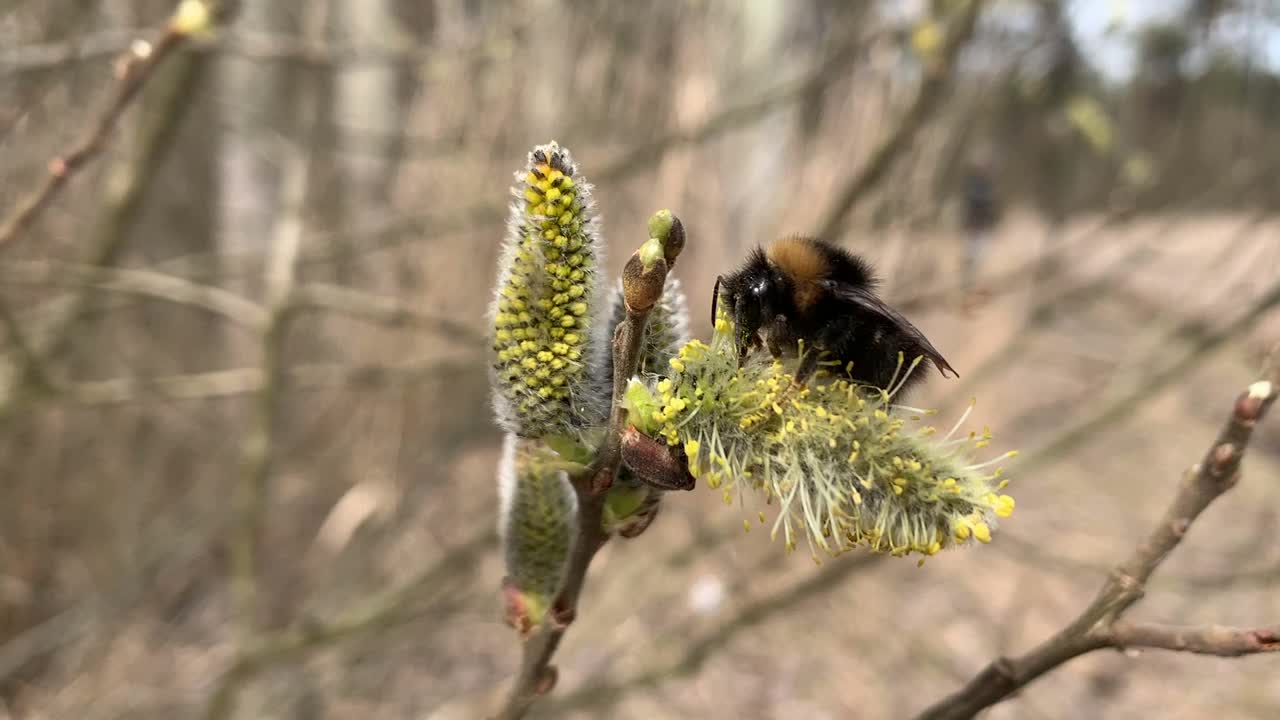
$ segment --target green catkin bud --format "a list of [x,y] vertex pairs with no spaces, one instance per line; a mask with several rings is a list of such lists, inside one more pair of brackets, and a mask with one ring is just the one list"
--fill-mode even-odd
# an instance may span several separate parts
[[[637,375],[647,377],[666,372],[669,362],[690,339],[687,299],[677,278],[668,277],[661,297],[650,312],[637,366]],[[658,511],[662,492],[638,480],[625,465],[620,470],[609,496],[606,517],[606,531],[616,531],[625,536],[629,536],[633,528],[644,529]],[[621,282],[612,295],[609,316],[609,328],[615,327],[625,319],[626,313]],[[604,373],[601,381],[607,390],[612,380],[612,361],[604,363]]]
[[503,453],[499,466],[499,534],[503,546],[507,577],[506,583],[508,618],[522,633],[540,625],[562,584],[575,530],[576,498],[565,469],[567,465],[561,456],[540,440],[524,439],[508,433],[504,441]]
[[913,425],[921,420],[898,415],[889,392],[856,385],[821,374],[804,389],[795,389],[786,366],[757,355],[739,370],[731,323],[720,317],[711,346],[691,341],[669,363],[665,379],[632,382],[625,395],[634,426],[645,434],[684,448],[691,473],[733,503],[735,491],[745,487],[762,495],[778,509],[771,533],[782,533],[787,549],[794,549],[802,533],[817,558],[816,549],[835,555],[859,546],[896,555],[932,555],[949,546],[989,541],[997,519],[1011,515],[1015,501],[1000,492],[1005,484],[988,463],[974,464],[970,453],[989,444],[989,433],[938,439],[931,428]]
[[607,411],[607,395],[601,396],[588,370],[602,361],[608,344],[596,317],[602,305],[598,269],[604,265],[604,250],[589,185],[579,173],[567,150],[553,142],[534,148],[523,171],[517,173],[495,294],[489,315],[493,327],[491,377],[497,423],[505,430],[527,438],[569,433],[599,423]]

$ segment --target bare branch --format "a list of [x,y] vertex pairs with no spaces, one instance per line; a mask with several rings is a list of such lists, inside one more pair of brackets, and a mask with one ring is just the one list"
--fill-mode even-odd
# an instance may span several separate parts
[[[129,234],[128,230],[155,175],[154,171],[172,146],[177,129],[191,105],[187,101],[201,66],[188,54],[180,54],[172,64],[172,69],[146,92],[155,96],[154,106],[144,117],[136,151],[113,171],[103,203],[102,218],[96,224],[89,254],[91,266],[112,265],[122,252]],[[160,59],[185,43],[187,37],[214,22],[225,20],[238,5],[231,1],[188,0],[172,15],[165,33],[167,51],[161,53],[150,46],[135,48],[134,58],[125,63],[116,97],[120,104],[111,104],[91,136],[68,157],[79,158],[70,165],[64,157],[54,163],[66,171],[55,174],[0,227],[0,252],[8,240],[34,222],[73,170],[83,165],[99,152],[116,118],[141,89],[144,81],[154,73]],[[28,400],[52,383],[48,367],[70,344],[80,321],[88,312],[96,297],[92,287],[84,286],[67,300],[61,311],[49,324],[42,343],[33,343],[10,380],[0,401],[0,422],[13,415]],[[17,338],[23,337],[23,329],[14,321],[8,330]]]
[[466,324],[437,314],[425,309],[405,305],[397,299],[372,295],[337,285],[311,283],[295,289],[293,304],[297,310],[321,310],[334,312],[375,323],[396,327],[407,326],[432,330],[458,338],[472,345],[479,346],[484,343],[484,336],[482,331]]
[[954,21],[936,61],[926,67],[924,78],[911,105],[903,116],[895,122],[893,132],[877,146],[866,163],[849,178],[837,194],[833,205],[820,227],[818,237],[834,240],[847,217],[858,203],[884,176],[900,152],[910,144],[915,135],[941,101],[952,73],[957,56],[972,36],[978,18],[983,8],[984,0],[970,0],[960,17]]
[[301,147],[292,147],[287,160],[282,198],[283,205],[275,231],[265,279],[269,316],[262,331],[261,352],[264,383],[258,395],[254,424],[245,443],[244,472],[236,490],[236,510],[240,525],[231,547],[231,571],[233,596],[236,602],[236,617],[240,625],[242,650],[255,634],[257,609],[258,539],[261,532],[268,498],[268,484],[272,471],[277,423],[283,386],[287,379],[280,360],[290,320],[299,253],[303,231],[307,180],[310,165],[308,152]]
[[1213,625],[1191,627],[1151,624],[1117,623],[1111,626],[1107,635],[1108,645],[1119,648],[1153,648],[1225,657],[1233,657],[1266,652],[1280,652],[1280,626],[1270,628],[1246,629]]
[[[52,388],[50,399],[85,406],[102,406],[128,404],[154,398],[171,401],[189,401],[233,397],[262,392],[267,380],[267,373],[262,367],[243,367],[199,373],[173,375],[147,378],[117,378],[86,382]],[[283,368],[288,388],[294,390],[340,387],[367,388],[404,385],[419,378],[435,379],[450,378],[475,372],[476,361],[432,361],[392,365],[305,364]]]
[[225,289],[198,283],[178,276],[145,269],[125,269],[36,261],[19,261],[0,264],[0,282],[44,287],[57,286],[83,288],[144,297],[200,308],[221,316],[252,331],[260,332],[268,320],[268,314],[262,306]]
[[1067,626],[1022,657],[995,659],[963,688],[926,709],[916,720],[963,720],[1003,700],[1042,675],[1077,656],[1105,647],[1152,647],[1231,656],[1276,650],[1280,646],[1274,630],[1235,630],[1212,627],[1182,628],[1121,623],[1119,618],[1143,596],[1148,580],[1185,536],[1198,516],[1217,498],[1237,483],[1242,459],[1256,424],[1261,421],[1280,393],[1280,345],[1271,353],[1260,379],[1239,395],[1221,432],[1200,463],[1191,468],[1169,508],[1145,540],[1136,547],[1128,559],[1115,568],[1091,604]]
[[[77,171],[101,153],[120,117],[138,95],[158,66],[192,38],[193,29],[179,22],[176,12],[156,42],[134,41],[116,68],[117,85],[105,109],[95,119],[80,142],[48,164],[48,172],[43,181],[0,225],[0,251],[30,227]],[[201,3],[208,12],[216,15],[227,3]]]
[[277,664],[364,634],[413,621],[421,613],[411,612],[414,601],[425,588],[439,594],[441,585],[456,577],[460,571],[473,565],[478,552],[491,546],[495,539],[493,531],[485,531],[444,553],[442,560],[399,588],[385,592],[364,605],[327,622],[312,621],[254,640],[220,676],[202,715],[205,720],[221,720],[232,716],[240,690],[257,675]]

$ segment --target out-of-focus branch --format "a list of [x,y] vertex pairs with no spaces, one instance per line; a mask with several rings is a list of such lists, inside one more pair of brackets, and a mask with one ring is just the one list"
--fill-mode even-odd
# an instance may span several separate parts
[[917,132],[940,103],[947,90],[959,52],[971,39],[985,0],[969,0],[959,17],[952,23],[942,47],[934,61],[926,65],[923,79],[911,104],[905,114],[893,124],[894,129],[873,151],[868,161],[847,180],[836,195],[836,199],[820,226],[818,237],[834,240],[851,211],[885,175],[900,152],[909,145]]
[[1280,625],[1269,628],[1246,629],[1214,625],[1200,626],[1178,626],[1143,623],[1114,623],[1106,635],[1109,645],[1122,648],[1153,648],[1225,657],[1234,657],[1265,652],[1280,652]]
[[[582,688],[549,704],[560,714],[588,711],[595,715],[604,715],[608,707],[632,691],[660,686],[664,683],[693,676],[720,650],[740,635],[805,601],[839,588],[850,577],[877,564],[885,556],[865,554],[843,557],[827,565],[819,572],[792,586],[744,606],[725,621],[690,639],[681,655],[673,661],[634,674],[613,682]],[[736,533],[741,534],[741,526],[735,526]]]
[[[268,375],[262,367],[244,367],[206,372],[146,378],[114,378],[55,387],[49,396],[49,401],[91,406],[106,406],[142,402],[152,398],[170,401],[189,401],[232,397],[263,392]],[[369,388],[396,387],[417,381],[453,378],[477,372],[477,361],[433,361],[400,365],[369,365],[313,364],[291,366],[283,369],[289,390],[309,390],[327,388]]]
[[404,326],[432,330],[471,345],[479,347],[485,342],[483,332],[465,323],[438,314],[428,310],[403,304],[398,299],[373,295],[341,286],[316,283],[299,286],[295,292],[293,301],[296,309],[302,311],[325,311],[342,314],[370,322],[395,327]]
[[[188,101],[201,65],[193,57],[177,55],[172,69],[147,92],[157,94],[153,105],[149,99],[136,151],[114,171],[107,184],[101,219],[97,220],[89,253],[91,266],[111,265],[121,253],[128,236],[128,230],[155,175],[155,171],[173,143],[176,132],[189,107]],[[117,118],[155,72],[160,59],[172,54],[192,36],[209,29],[213,23],[226,21],[237,3],[184,0],[169,20],[159,51],[151,46],[139,46],[124,66],[114,101],[80,146],[55,162],[50,176],[0,229],[0,252],[8,241],[34,222],[77,167],[81,167],[101,151]],[[30,352],[22,353],[0,400],[0,422],[13,415],[22,405],[50,384],[49,364],[71,343],[76,327],[95,301],[93,288],[85,286],[70,297],[60,312],[49,324],[42,343],[30,343]],[[23,329],[13,323],[9,329],[15,339],[24,337]]]
[[596,182],[614,181],[660,162],[665,152],[674,148],[700,143],[724,133],[750,124],[777,108],[797,101],[843,77],[842,71],[854,64],[869,40],[865,32],[855,32],[836,44],[836,49],[821,63],[799,78],[762,93],[757,97],[725,108],[707,118],[696,127],[672,131],[633,147],[603,167],[596,175]]
[[576,531],[567,565],[565,579],[540,630],[523,643],[521,667],[509,695],[495,720],[520,720],[537,700],[555,686],[557,674],[551,660],[568,626],[576,616],[578,599],[593,558],[609,537],[603,527],[603,512],[606,495],[622,463],[622,437],[627,428],[627,412],[623,404],[624,390],[638,367],[648,317],[661,294],[668,273],[683,247],[684,232],[679,220],[667,215],[672,221],[660,239],[664,256],[652,261],[642,260],[640,252],[634,253],[623,272],[625,317],[615,330],[612,343],[613,368],[611,410],[605,434],[590,466],[571,478],[577,501]]
[[287,161],[282,196],[283,205],[274,236],[266,273],[266,293],[269,315],[262,330],[261,361],[264,381],[257,398],[253,425],[245,444],[243,474],[236,490],[236,512],[240,527],[232,543],[231,562],[232,591],[236,606],[235,613],[241,629],[241,652],[255,636],[257,611],[258,539],[262,530],[268,496],[267,487],[272,470],[276,432],[280,403],[287,377],[281,362],[284,342],[292,315],[299,250],[301,242],[309,166],[307,150],[294,147]]
[[1280,650],[1280,641],[1274,628],[1242,630],[1211,627],[1181,628],[1120,622],[1125,613],[1142,598],[1149,578],[1180,543],[1198,516],[1216,499],[1238,483],[1241,462],[1254,429],[1280,394],[1280,346],[1271,353],[1260,379],[1239,395],[1221,432],[1199,463],[1191,468],[1169,508],[1145,540],[1136,547],[1128,559],[1115,567],[1091,604],[1073,622],[1026,654],[1015,658],[1002,657],[991,663],[964,687],[925,710],[916,720],[960,720],[974,717],[979,711],[998,703],[1047,672],[1080,655],[1106,647],[1124,648],[1130,645],[1231,656]]
[[295,627],[252,640],[250,644],[221,675],[202,714],[204,720],[222,720],[232,716],[240,690],[260,673],[280,663],[364,634],[397,626],[414,620],[421,614],[413,611],[414,601],[425,588],[438,592],[440,586],[472,566],[477,554],[492,545],[495,539],[494,531],[486,530],[445,553],[442,560],[401,587],[381,594],[364,605],[327,622],[304,622]]
[[1174,335],[1186,335],[1195,338],[1191,350],[1169,366],[1152,373],[1141,386],[1117,398],[1085,419],[1056,435],[1048,444],[1019,464],[1019,471],[1024,473],[1043,469],[1103,430],[1130,416],[1156,393],[1180,379],[1206,359],[1213,351],[1252,328],[1265,314],[1280,305],[1280,281],[1272,286],[1236,319],[1206,333],[1197,333],[1203,323],[1195,319],[1184,321],[1173,331]]
[[35,261],[0,263],[0,283],[31,285],[40,287],[63,286],[96,290],[145,297],[198,308],[212,312],[252,331],[260,331],[265,326],[268,314],[262,306],[225,289],[199,283],[174,275],[143,269],[127,269]]
[[[179,276],[147,269],[123,269],[37,261],[0,262],[0,284],[18,284],[42,287],[65,286],[138,296],[202,309],[224,317],[238,325],[254,332],[262,332],[270,314],[261,305],[222,288],[198,283]],[[394,298],[369,294],[358,290],[335,285],[312,283],[295,288],[289,300],[292,312],[331,312],[390,327],[410,327],[435,331],[477,346],[483,344],[483,333],[476,328],[425,309],[407,305]]]
[[[0,251],[30,227],[77,171],[101,153],[120,117],[138,95],[158,66],[198,33],[207,31],[211,23],[224,21],[236,3],[207,0],[185,0],[169,19],[163,32],[154,44],[136,40],[117,66],[115,90],[103,111],[93,120],[81,141],[48,164],[48,172],[42,181],[19,206],[0,223]],[[203,12],[203,21],[194,16]]]

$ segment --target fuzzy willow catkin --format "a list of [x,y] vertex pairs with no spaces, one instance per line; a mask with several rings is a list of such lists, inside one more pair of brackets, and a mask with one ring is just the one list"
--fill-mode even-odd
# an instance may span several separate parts
[[568,480],[567,466],[560,455],[538,439],[519,438],[509,432],[504,441],[503,453],[499,466],[499,533],[504,551],[509,621],[524,631],[540,625],[563,582],[574,535],[576,518],[576,496]]
[[[778,508],[770,532],[783,535],[787,549],[794,549],[802,534],[817,558],[817,548],[834,555],[860,546],[897,555],[932,555],[949,546],[990,541],[997,519],[1011,515],[1015,501],[1002,493],[1001,470],[971,460],[972,451],[987,446],[990,433],[938,438],[935,429],[922,423],[921,412],[893,407],[891,391],[862,387],[841,379],[820,378],[803,389],[794,388],[786,365],[757,356],[739,369],[729,321],[719,318],[711,346],[695,340],[685,345],[669,363],[668,376],[656,381],[633,380],[626,392],[630,419],[639,431],[684,450],[692,474],[733,501],[735,489],[749,488]],[[905,418],[897,409],[917,413]],[[768,522],[764,511],[758,521]]]
[[576,167],[568,151],[553,142],[532,149],[525,168],[517,173],[495,294],[489,315],[493,326],[491,376],[498,425],[525,438],[569,434],[576,430],[599,422],[606,412],[607,396],[600,396],[590,368],[601,362],[607,343],[596,317],[601,307],[598,269],[603,266],[604,252],[589,186]]

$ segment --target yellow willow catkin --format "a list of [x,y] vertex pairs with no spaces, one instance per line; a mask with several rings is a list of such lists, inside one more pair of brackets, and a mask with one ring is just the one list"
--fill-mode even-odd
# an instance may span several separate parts
[[696,340],[687,344],[669,364],[668,376],[652,383],[633,380],[626,393],[631,422],[642,432],[681,448],[689,459],[689,472],[733,502],[735,490],[746,487],[760,494],[778,510],[771,533],[782,534],[788,549],[795,549],[802,534],[811,549],[835,555],[859,546],[896,555],[933,555],[945,547],[990,540],[997,519],[1011,515],[1015,501],[1004,493],[999,471],[971,461],[972,452],[990,442],[989,433],[967,435],[961,439],[937,438],[933,429],[897,412],[889,392],[854,385],[844,380],[819,377],[803,390],[791,387],[793,377],[785,365],[757,355],[738,369],[730,323],[720,318],[710,347]]
[[532,149],[525,169],[518,171],[490,318],[492,322],[491,382],[498,425],[523,437],[572,434],[574,430],[598,423],[607,411],[607,396],[601,396],[589,368],[600,365],[607,342],[600,322],[595,319],[603,305],[598,270],[603,264],[603,245],[588,184],[577,169],[568,151],[553,142]]
[[576,498],[559,454],[549,448],[539,440],[519,438],[509,432],[505,437],[502,457],[499,466],[499,535],[502,542],[508,584],[518,600],[518,612],[522,624],[533,627],[541,623],[555,595],[563,583],[576,523]]

